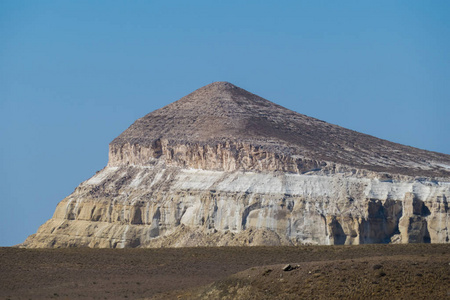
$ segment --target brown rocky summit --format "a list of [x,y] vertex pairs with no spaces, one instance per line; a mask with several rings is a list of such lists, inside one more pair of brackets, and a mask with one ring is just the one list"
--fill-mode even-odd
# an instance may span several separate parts
[[[226,142],[237,145],[236,152],[244,145],[256,147],[255,153],[265,152],[276,153],[283,161],[301,157],[302,161],[293,161],[297,166],[288,166],[284,163],[281,171],[303,172],[320,169],[335,171],[336,165],[372,171],[415,176],[442,177],[450,177],[450,155],[423,150],[391,142],[335,125],[292,111],[240,88],[228,82],[214,82],[197,90],[175,102],[148,114],[139,119],[113,141],[110,145],[115,149],[126,144],[158,147],[162,140],[172,146],[181,144],[217,146]],[[224,167],[215,166],[216,170]],[[248,166],[249,170],[256,167]]]

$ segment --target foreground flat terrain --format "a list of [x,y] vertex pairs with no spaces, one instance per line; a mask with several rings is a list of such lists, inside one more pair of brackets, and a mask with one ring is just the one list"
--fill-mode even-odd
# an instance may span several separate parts
[[[0,248],[0,299],[193,299],[248,299],[349,298],[370,298],[450,299],[450,244],[411,244],[407,245],[316,246],[288,247],[241,247],[195,248],[131,249],[91,249],[85,248],[41,249]],[[283,272],[282,267],[289,263],[295,269]]]

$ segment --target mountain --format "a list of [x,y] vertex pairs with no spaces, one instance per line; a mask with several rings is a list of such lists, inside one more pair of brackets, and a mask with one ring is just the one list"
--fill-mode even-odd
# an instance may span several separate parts
[[63,247],[78,246],[101,247],[131,247],[257,245],[336,244],[435,242],[449,242],[450,155],[427,151],[394,143],[337,126],[292,111],[226,82],[215,82],[139,119],[110,143],[108,165],[88,180],[80,184],[73,193],[59,203],[53,216],[22,244],[26,247]]

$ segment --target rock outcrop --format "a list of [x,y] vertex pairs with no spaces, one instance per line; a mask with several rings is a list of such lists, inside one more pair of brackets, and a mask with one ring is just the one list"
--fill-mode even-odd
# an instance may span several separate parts
[[59,203],[53,216],[22,244],[27,247],[165,247],[239,245],[351,244],[374,243],[449,243],[450,213],[448,202],[450,198],[450,156],[397,144],[359,133],[294,112],[268,101],[226,82],[216,82],[200,89],[185,97],[138,120],[110,144],[108,165],[75,189],[73,193]]

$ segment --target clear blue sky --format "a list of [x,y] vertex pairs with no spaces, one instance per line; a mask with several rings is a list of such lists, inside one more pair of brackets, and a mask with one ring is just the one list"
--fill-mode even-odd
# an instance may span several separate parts
[[2,0],[0,7],[0,247],[19,243],[52,216],[57,203],[72,192],[77,185],[105,166],[107,162],[108,144],[137,118],[178,99],[196,89],[214,81],[227,81],[295,111],[355,130],[393,141],[421,148],[450,154],[450,1],[161,1],[30,1]]

